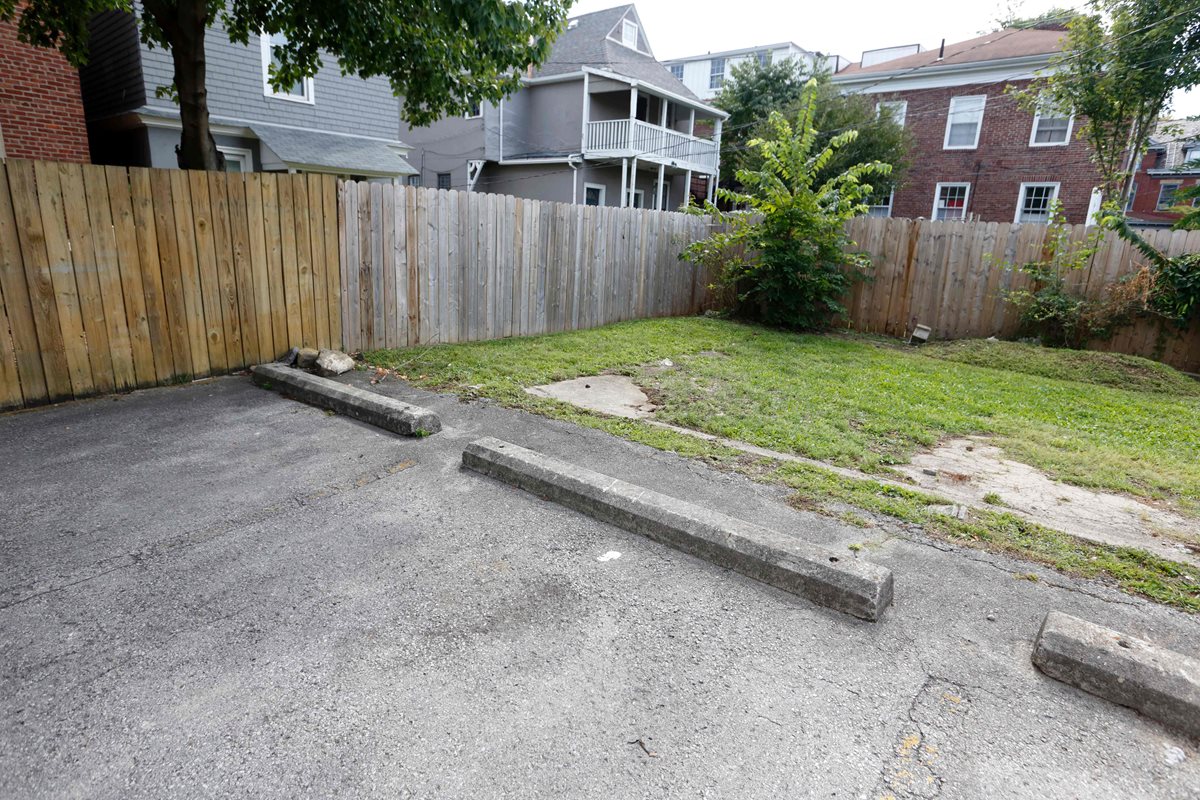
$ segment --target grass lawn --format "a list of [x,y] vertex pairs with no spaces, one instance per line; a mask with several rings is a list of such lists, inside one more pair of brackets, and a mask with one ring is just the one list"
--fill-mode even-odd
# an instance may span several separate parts
[[[606,371],[628,374],[653,393],[661,420],[878,474],[949,435],[986,434],[1011,456],[1071,483],[1170,502],[1181,512],[1200,517],[1200,384],[1154,362],[1128,357],[1054,351],[1013,343],[971,342],[911,349],[889,340],[843,335],[800,335],[722,320],[693,317],[630,322],[593,330],[530,338],[367,353],[367,361],[394,369],[418,385],[491,398],[505,404],[575,421],[686,455],[733,460],[733,452],[637,422],[606,418],[524,393],[524,387]],[[980,541],[991,531],[998,537],[988,545],[1002,549],[1033,534],[1001,509],[957,525],[939,522],[922,510],[938,501],[913,494],[902,506],[881,512],[943,527],[944,533]],[[788,467],[775,470],[768,478],[792,485],[800,498],[846,494],[850,504],[877,511],[864,496],[875,491],[820,471]],[[663,359],[672,359],[678,369],[655,367]],[[1062,558],[1025,553],[1051,564]],[[1191,598],[1200,609],[1199,584]]]

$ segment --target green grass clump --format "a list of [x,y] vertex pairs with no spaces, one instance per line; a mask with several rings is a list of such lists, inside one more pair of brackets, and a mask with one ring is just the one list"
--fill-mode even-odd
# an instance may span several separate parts
[[1018,342],[971,339],[929,344],[921,350],[922,354],[931,357],[1018,373],[1138,391],[1162,393],[1193,397],[1200,396],[1200,382],[1164,364],[1140,357],[1125,354],[1050,348]]

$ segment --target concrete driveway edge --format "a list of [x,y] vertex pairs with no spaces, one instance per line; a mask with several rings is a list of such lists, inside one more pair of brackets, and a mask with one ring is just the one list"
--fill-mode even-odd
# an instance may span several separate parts
[[705,560],[805,598],[820,605],[870,621],[877,621],[893,599],[893,575],[888,569],[802,541],[797,538],[564,462],[489,436],[469,444],[461,456],[465,467],[498,479],[608,523],[645,536]]
[[270,363],[251,367],[252,379],[256,385],[277,391],[290,398],[339,413],[396,433],[408,436],[423,436],[439,432],[442,427],[439,417],[432,411],[383,395],[347,385],[280,364]]
[[1061,612],[1052,611],[1046,616],[1034,645],[1032,659],[1035,666],[1048,676],[1120,705],[1130,707],[1160,722],[1200,738],[1200,661],[1142,640]]

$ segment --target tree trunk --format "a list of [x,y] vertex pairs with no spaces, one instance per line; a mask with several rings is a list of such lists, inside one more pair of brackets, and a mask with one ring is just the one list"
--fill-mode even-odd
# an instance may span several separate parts
[[207,105],[205,35],[209,20],[206,0],[146,0],[144,9],[154,17],[170,43],[174,67],[174,79],[180,110],[182,127],[180,144],[177,149],[178,164],[182,169],[225,170],[224,157],[217,148],[211,132]]

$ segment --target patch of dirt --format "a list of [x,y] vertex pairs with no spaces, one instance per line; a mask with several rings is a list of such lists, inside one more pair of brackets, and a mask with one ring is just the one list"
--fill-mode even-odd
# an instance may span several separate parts
[[1042,525],[1084,538],[1113,545],[1138,547],[1171,559],[1200,565],[1200,546],[1188,542],[1200,533],[1200,522],[1122,495],[1096,491],[1056,481],[1031,466],[1005,458],[1002,451],[981,438],[959,438],[947,441],[927,453],[916,455],[909,464],[895,466],[920,488],[962,504],[1011,512]]
[[638,385],[626,375],[605,374],[584,377],[538,386],[525,388],[526,392],[532,395],[566,402],[592,411],[629,419],[641,419],[649,417],[657,408]]

